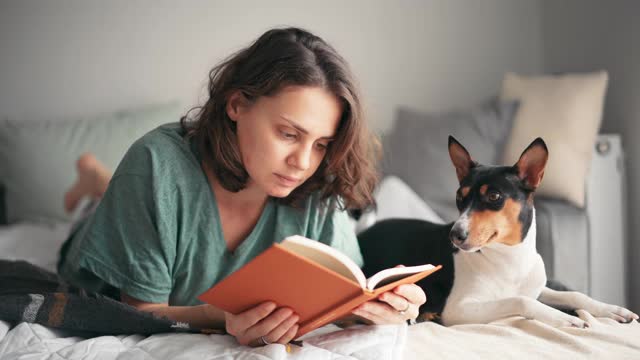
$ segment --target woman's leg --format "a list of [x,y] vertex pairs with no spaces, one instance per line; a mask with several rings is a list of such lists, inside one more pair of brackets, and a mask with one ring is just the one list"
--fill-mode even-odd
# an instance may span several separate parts
[[65,210],[70,213],[77,206],[78,202],[83,196],[87,195],[93,198],[100,198],[106,190],[112,174],[102,163],[98,161],[94,155],[90,153],[85,153],[76,161],[77,177],[76,181],[65,195],[64,200]]

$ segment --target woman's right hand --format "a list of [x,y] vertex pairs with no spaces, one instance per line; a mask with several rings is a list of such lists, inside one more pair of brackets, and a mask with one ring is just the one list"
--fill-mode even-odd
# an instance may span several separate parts
[[235,337],[240,344],[251,346],[261,346],[273,343],[286,344],[293,340],[298,331],[299,326],[297,323],[300,317],[289,308],[280,308],[276,309],[276,304],[272,302],[264,302],[250,309],[236,315],[225,312],[225,323],[227,332]]
[[194,306],[170,306],[166,303],[150,303],[129,296],[121,291],[121,301],[143,311],[150,312],[157,316],[166,317],[175,321],[186,322],[195,327],[202,328],[212,328],[219,329],[225,326],[227,332],[235,337],[241,345],[260,346],[270,343],[276,343],[285,344],[293,340],[298,331],[298,324],[299,316],[289,308],[277,308],[273,302],[266,302],[237,315],[225,312],[209,304],[205,304]]

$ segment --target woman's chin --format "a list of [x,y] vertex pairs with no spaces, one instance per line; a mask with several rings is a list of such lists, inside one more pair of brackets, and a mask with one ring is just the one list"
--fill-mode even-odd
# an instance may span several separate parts
[[295,188],[291,187],[274,186],[268,193],[270,197],[284,198],[290,195],[291,193]]

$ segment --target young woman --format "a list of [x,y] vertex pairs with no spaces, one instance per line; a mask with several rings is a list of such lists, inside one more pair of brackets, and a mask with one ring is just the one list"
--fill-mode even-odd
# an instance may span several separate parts
[[[240,314],[230,314],[198,301],[196,297],[276,242],[290,235],[299,234],[337,248],[362,265],[357,240],[344,209],[365,207],[372,202],[372,191],[376,182],[374,141],[367,129],[357,88],[345,60],[321,38],[301,29],[289,28],[269,30],[250,46],[233,55],[210,72],[209,99],[193,118],[183,117],[180,123],[167,124],[152,131],[132,145],[113,175],[88,153],[78,160],[78,180],[65,197],[67,210],[73,209],[80,198],[87,195],[100,199],[97,207],[74,231],[61,251],[60,274],[72,283],[96,291],[116,291],[123,301],[142,310],[200,327],[223,328],[242,344],[254,346],[289,342],[298,330],[296,309],[280,308],[268,301]],[[357,308],[353,314],[373,324],[399,323],[416,317],[419,306],[427,300],[421,289],[414,285],[403,285]]]

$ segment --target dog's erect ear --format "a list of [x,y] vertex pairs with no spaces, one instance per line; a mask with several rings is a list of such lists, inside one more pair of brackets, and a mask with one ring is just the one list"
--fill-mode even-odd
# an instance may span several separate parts
[[536,138],[524,151],[521,155],[519,161],[514,165],[514,169],[527,188],[534,191],[541,183],[548,158],[548,150],[544,141],[540,138]]
[[478,164],[473,160],[468,152],[453,136],[449,136],[448,141],[448,146],[449,154],[455,168],[457,177],[460,183],[469,173],[471,168],[472,168]]

